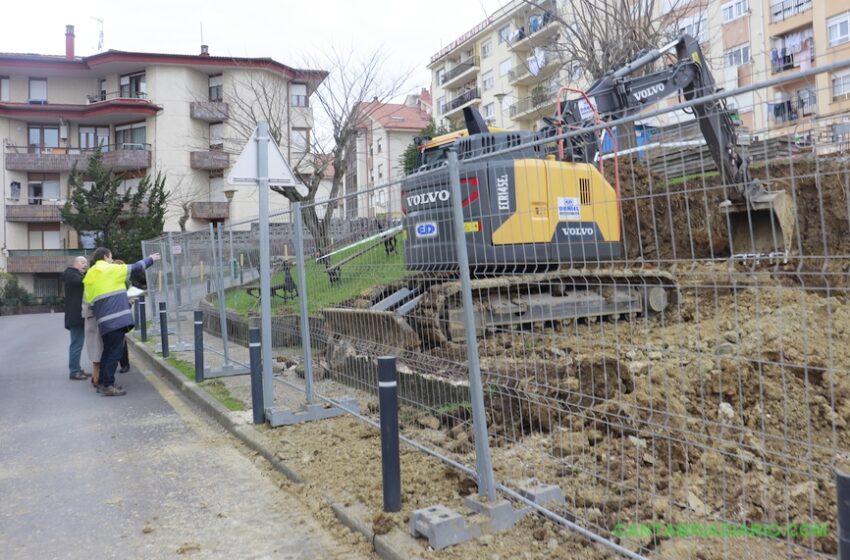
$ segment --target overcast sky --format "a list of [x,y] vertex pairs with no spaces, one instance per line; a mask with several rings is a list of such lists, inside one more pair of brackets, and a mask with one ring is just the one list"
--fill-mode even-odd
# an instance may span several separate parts
[[413,69],[411,92],[430,85],[430,72],[425,68],[432,55],[481,21],[508,0],[431,0],[427,2],[404,0],[283,0],[262,2],[255,0],[144,0],[137,2],[117,2],[113,0],[86,0],[79,2],[41,0],[37,2],[14,2],[14,9],[9,5],[0,21],[0,52],[51,54],[65,54],[65,25],[75,25],[77,56],[84,56],[98,53],[99,18],[103,20],[104,49],[185,54],[199,54],[202,34],[212,56],[256,57],[269,56],[284,64],[297,66],[314,50],[329,44],[345,49],[357,49],[369,53],[383,45],[400,69]]

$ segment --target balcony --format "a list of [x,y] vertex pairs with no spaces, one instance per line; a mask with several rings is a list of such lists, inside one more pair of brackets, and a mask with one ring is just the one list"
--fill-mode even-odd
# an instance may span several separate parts
[[444,88],[450,88],[469,80],[479,69],[479,63],[477,57],[473,57],[460,62],[444,73],[440,86]]
[[812,0],[775,0],[770,4],[771,16],[771,23],[777,23],[790,18],[796,15],[812,9]]
[[472,88],[454,98],[446,103],[442,117],[447,118],[452,114],[476,102],[480,102],[481,95],[479,88]]
[[229,202],[191,202],[191,215],[193,219],[214,221],[221,220],[225,220],[229,218]]
[[85,249],[44,249],[40,250],[8,250],[9,255],[7,259],[7,272],[12,273],[61,273],[71,264],[73,256],[85,256],[87,253]]
[[541,118],[545,116],[552,116],[555,111],[556,100],[555,96],[559,88],[557,84],[554,84],[548,88],[532,94],[531,96],[521,99],[516,103],[510,106],[509,111],[511,119]]
[[192,102],[190,105],[190,116],[191,118],[207,122],[220,122],[228,119],[229,115],[229,104],[219,101],[208,101],[206,102]]
[[[6,155],[6,169],[10,171],[39,172],[68,172],[76,168],[82,171],[88,164],[88,159],[95,150],[63,147],[43,148],[35,146],[7,146]],[[103,153],[103,165],[116,172],[149,168],[151,164],[150,145],[141,143],[122,143],[100,147]]]
[[805,70],[811,68],[814,64],[814,55],[809,51],[802,51],[795,54],[788,54],[784,56],[779,56],[771,60],[772,73],[775,74],[798,68]]
[[554,42],[558,34],[560,26],[554,21],[548,18],[548,13],[543,15],[536,26],[531,20],[528,25],[528,31],[520,30],[510,40],[510,49],[516,52],[529,51],[535,48],[549,46]]
[[60,119],[73,123],[82,123],[86,125],[118,125],[142,120],[156,115],[163,108],[148,100],[142,93],[132,97],[122,97],[117,94],[95,94],[81,97],[80,102],[75,104],[55,103],[36,103],[0,102],[0,117],[4,117],[24,121],[31,124],[39,123],[54,124]]
[[[531,85],[553,74],[558,68],[560,60],[556,54],[546,51],[543,57],[532,57],[510,70],[508,77],[510,85],[517,86],[524,86]],[[535,74],[530,70],[536,70]]]
[[6,206],[6,220],[9,222],[24,222],[28,223],[45,222],[54,223],[63,221],[59,210],[65,201],[47,202],[43,204],[41,199],[31,199],[29,204],[20,204],[8,203]]
[[206,151],[194,151],[190,153],[190,168],[197,170],[204,170],[213,171],[226,169],[229,165],[229,153],[218,150],[208,150]]
[[815,115],[817,109],[816,102],[816,93],[812,90],[809,95],[797,97],[787,100],[774,103],[768,103],[768,123],[777,126],[784,126],[798,121],[803,117]]

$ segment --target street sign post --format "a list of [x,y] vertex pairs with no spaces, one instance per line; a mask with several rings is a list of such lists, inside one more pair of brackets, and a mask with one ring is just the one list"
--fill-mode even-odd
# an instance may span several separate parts
[[275,143],[269,141],[268,123],[260,122],[228,175],[228,181],[232,184],[257,185],[259,193],[260,278],[262,375],[263,401],[266,409],[274,404],[272,370],[270,268],[269,197],[269,185],[296,187],[296,180],[288,164]]

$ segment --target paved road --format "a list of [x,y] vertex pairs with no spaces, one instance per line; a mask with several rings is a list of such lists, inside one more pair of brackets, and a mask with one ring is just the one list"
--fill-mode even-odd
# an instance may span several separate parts
[[349,545],[340,544],[307,513],[305,506],[281,489],[236,448],[231,437],[199,416],[156,375],[133,368],[129,374],[117,376],[129,395],[109,398],[95,394],[88,381],[69,381],[66,369],[67,338],[62,314],[0,317],[0,559],[206,558],[277,558],[282,559],[361,558]]

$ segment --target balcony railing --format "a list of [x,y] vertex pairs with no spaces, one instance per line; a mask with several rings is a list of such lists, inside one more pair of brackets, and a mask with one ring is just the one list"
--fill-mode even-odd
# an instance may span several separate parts
[[470,89],[446,103],[444,114],[447,114],[459,108],[476,99],[480,99],[481,96],[479,88]]
[[123,94],[120,92],[106,92],[102,93],[90,94],[86,96],[87,102],[91,104],[116,99],[134,99],[149,100],[148,96],[146,92],[130,92]]
[[[88,164],[88,158],[97,150],[95,148],[45,147],[31,145],[29,146],[7,146],[6,153],[6,169],[10,171],[53,172],[71,171],[75,166],[80,170]],[[128,142],[101,146],[100,149],[103,154],[103,165],[115,171],[123,171],[149,168],[151,164],[151,144]]]
[[6,205],[6,220],[9,222],[25,222],[29,223],[42,222],[61,222],[62,218],[60,212],[60,207],[64,205],[65,200],[47,199],[43,199],[35,197],[29,197],[25,200],[29,203],[11,203]]
[[190,105],[190,114],[191,118],[209,122],[220,122],[228,119],[229,115],[229,108],[228,104],[221,101],[209,101],[205,102],[192,102]]
[[478,65],[477,60],[473,57],[462,61],[449,70],[444,73],[440,85],[443,85]]
[[229,218],[229,207],[230,203],[225,201],[197,201],[191,203],[191,214],[194,219],[211,220],[225,220]]
[[787,54],[783,56],[781,55],[771,59],[772,73],[775,74],[803,66],[810,65],[814,62],[814,56],[810,49],[805,49],[797,53]]
[[190,168],[198,170],[225,170],[229,165],[229,153],[219,150],[208,150],[206,151],[196,151],[190,152]]
[[781,0],[772,2],[770,7],[771,11],[771,22],[774,23],[782,21],[802,12],[812,9],[812,0]]
[[529,59],[520,64],[509,71],[508,79],[510,84],[516,84],[530,80],[536,80],[554,63],[558,61],[558,57],[550,52],[545,51],[544,57],[539,58]]
[[7,271],[11,273],[59,273],[64,271],[71,263],[73,256],[86,256],[88,252],[84,249],[34,249],[32,250],[8,250],[9,255],[7,259]]
[[533,111],[546,107],[555,102],[555,95],[559,88],[559,84],[553,84],[546,89],[533,93],[531,96],[521,99],[516,103],[510,106],[509,111],[511,118],[521,117]]
[[774,124],[781,125],[797,121],[803,117],[815,114],[817,107],[815,94],[807,97],[798,97],[789,100],[773,103],[768,103],[768,122]]

